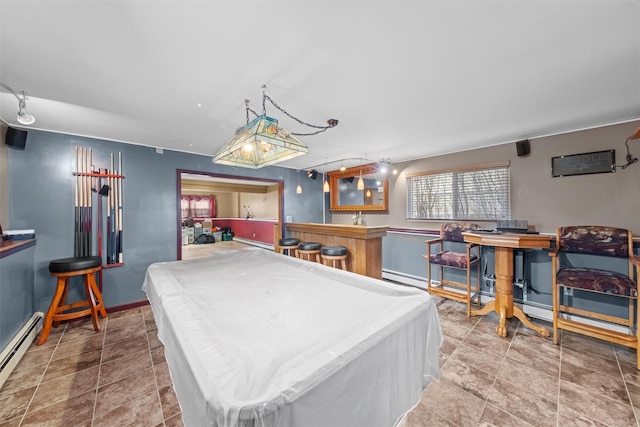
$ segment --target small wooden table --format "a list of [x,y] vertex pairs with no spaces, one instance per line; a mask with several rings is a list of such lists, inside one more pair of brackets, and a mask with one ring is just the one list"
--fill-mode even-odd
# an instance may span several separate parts
[[507,333],[506,324],[506,318],[516,317],[528,327],[536,331],[541,337],[549,337],[549,331],[545,328],[534,325],[520,308],[513,305],[513,249],[545,249],[550,247],[550,243],[554,236],[535,234],[493,233],[483,233],[463,232],[465,242],[495,247],[495,259],[496,293],[495,300],[488,303],[481,309],[471,311],[472,316],[486,314],[494,310],[499,316],[499,323],[496,329],[496,334],[501,337],[506,337]]

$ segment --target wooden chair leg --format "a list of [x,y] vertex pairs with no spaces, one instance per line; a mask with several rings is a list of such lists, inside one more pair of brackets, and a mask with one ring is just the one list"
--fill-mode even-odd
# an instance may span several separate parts
[[44,320],[43,327],[40,337],[37,343],[39,346],[45,343],[50,333],[53,322],[53,317],[57,310],[63,295],[66,295],[66,287],[68,282],[68,278],[59,277],[57,281],[57,287],[53,298]]
[[103,318],[107,318],[107,313],[104,305],[103,298],[95,280],[94,273],[89,276],[90,289],[92,290],[92,295],[96,298],[98,310],[100,314]]
[[[64,286],[64,290],[60,300],[57,305],[56,311],[55,311],[54,315],[59,313],[62,312],[61,306],[62,308],[66,303],[66,299],[68,294],[69,286],[69,277],[65,277],[64,279],[65,283]],[[55,329],[59,326],[60,322],[56,320],[53,320],[52,325]]]
[[101,329],[99,324],[98,317],[98,312],[96,299],[91,288],[90,279],[88,275],[84,275],[84,285],[85,291],[91,314],[91,317],[94,329],[96,332],[100,332]]

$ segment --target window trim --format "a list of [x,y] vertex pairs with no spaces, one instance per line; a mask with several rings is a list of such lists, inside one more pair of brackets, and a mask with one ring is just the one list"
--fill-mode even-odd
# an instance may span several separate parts
[[406,174],[407,178],[413,177],[455,172],[460,172],[480,170],[497,168],[504,167],[510,167],[510,161],[504,161],[502,162],[498,162],[488,163],[482,164],[472,165],[461,167],[444,169],[432,171],[425,171]]
[[[503,161],[501,162],[496,162],[471,165],[453,168],[425,171],[406,174],[406,181],[408,182],[410,178],[442,174],[453,174],[463,172],[483,171],[482,170],[503,168],[510,169],[510,161]],[[405,217],[407,221],[424,221],[443,220],[466,221],[494,221],[497,219],[509,219],[511,215],[511,193],[510,170],[509,173],[509,218],[423,218],[409,217],[409,207],[411,202],[409,198],[410,187],[406,184],[405,191],[406,198],[405,211]]]

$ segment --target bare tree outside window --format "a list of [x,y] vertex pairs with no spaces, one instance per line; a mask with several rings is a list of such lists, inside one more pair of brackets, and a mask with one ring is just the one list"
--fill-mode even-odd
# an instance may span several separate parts
[[407,219],[428,220],[432,219],[473,220],[488,220],[507,219],[511,218],[510,197],[510,171],[508,163],[475,166],[459,170],[418,173],[407,177]]

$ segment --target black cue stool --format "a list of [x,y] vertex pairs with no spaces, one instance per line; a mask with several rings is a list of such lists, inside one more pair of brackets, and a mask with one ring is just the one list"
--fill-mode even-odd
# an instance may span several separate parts
[[298,244],[298,258],[309,261],[314,261],[320,263],[321,261],[320,252],[322,247],[321,243],[313,242],[302,242]]
[[[102,258],[98,256],[90,256],[88,257],[74,257],[55,260],[50,262],[49,269],[52,276],[57,277],[57,287],[51,303],[44,320],[43,329],[37,344],[40,345],[45,343],[50,333],[52,325],[57,327],[59,322],[83,317],[90,314],[92,318],[94,329],[97,333],[101,330],[98,320],[98,313],[104,318],[108,317],[104,306],[103,299],[95,280],[95,273],[102,269]],[[65,304],[69,286],[69,277],[83,276],[86,300]]]
[[285,254],[285,249],[288,255],[292,256],[297,257],[298,245],[301,241],[297,238],[280,238],[278,245],[280,254]]
[[346,265],[347,252],[347,248],[343,246],[325,246],[321,248],[321,255],[323,262],[323,264],[328,265],[329,260],[332,264],[332,267],[336,268],[336,262],[339,262],[341,264],[341,268],[346,271],[347,270]]

